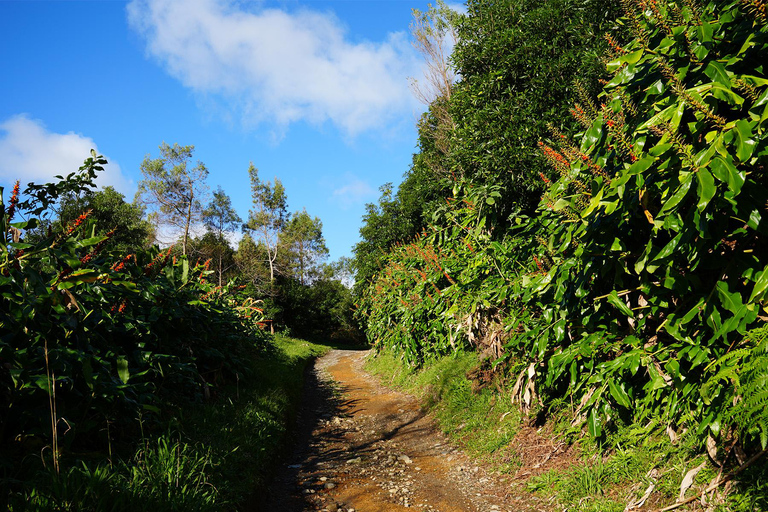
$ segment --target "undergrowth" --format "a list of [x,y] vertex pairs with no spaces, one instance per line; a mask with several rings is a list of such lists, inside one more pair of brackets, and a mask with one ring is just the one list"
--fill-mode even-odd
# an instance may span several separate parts
[[243,380],[222,388],[209,401],[180,409],[179,414],[167,423],[165,432],[147,435],[133,453],[115,454],[110,463],[96,462],[99,454],[82,455],[80,461],[73,455],[62,460],[58,475],[53,469],[50,458],[25,461],[29,468],[27,474],[0,482],[0,489],[8,493],[8,511],[125,511],[150,510],[154,512],[175,511],[243,510],[252,508],[256,498],[268,482],[269,473],[282,447],[287,426],[295,415],[302,389],[304,369],[311,359],[324,353],[329,347],[277,335],[274,339],[275,350],[252,361],[253,379]]

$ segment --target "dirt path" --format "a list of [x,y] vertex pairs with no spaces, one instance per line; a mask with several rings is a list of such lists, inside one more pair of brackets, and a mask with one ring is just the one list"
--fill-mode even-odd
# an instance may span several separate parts
[[282,511],[330,511],[384,512],[407,510],[450,512],[469,511],[476,512],[547,510],[546,506],[509,494],[509,482],[488,474],[460,451],[454,449],[414,398],[384,387],[362,368],[367,351],[334,350],[318,360],[309,380],[295,435],[296,439],[294,455],[279,472],[259,510]]

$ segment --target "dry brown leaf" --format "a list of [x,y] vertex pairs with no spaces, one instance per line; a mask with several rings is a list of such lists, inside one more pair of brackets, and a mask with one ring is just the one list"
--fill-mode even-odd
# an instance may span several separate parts
[[669,436],[670,440],[673,445],[677,443],[678,437],[676,432],[669,424],[666,428],[666,432]]
[[717,455],[717,443],[711,435],[708,435],[706,442],[706,448],[709,456],[714,463],[719,467],[723,464],[718,460]]
[[734,448],[735,455],[737,459],[739,465],[743,465],[746,461],[747,457],[744,451],[740,445],[736,444]]
[[706,461],[687,472],[683,479],[680,487],[680,491],[678,499],[678,503],[684,500],[686,491],[691,487],[694,481],[696,476],[706,465]]
[[78,313],[80,310],[79,306],[75,297],[68,289],[63,289],[59,291],[64,296],[62,303],[67,310],[75,309]]
[[632,510],[641,508],[645,503],[648,499],[654,490],[656,485],[656,479],[658,475],[658,471],[655,467],[646,474],[646,478],[650,478],[651,482],[643,495],[638,501],[631,502],[625,507],[624,512],[628,512]]

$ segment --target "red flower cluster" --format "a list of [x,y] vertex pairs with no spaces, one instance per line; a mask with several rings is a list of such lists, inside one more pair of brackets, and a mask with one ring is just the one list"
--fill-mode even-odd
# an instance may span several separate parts
[[98,254],[109,241],[116,231],[115,228],[106,234],[106,238],[102,241],[97,244],[87,255],[83,256],[80,260],[81,264],[85,264],[89,262],[96,254]]
[[68,227],[65,236],[69,236],[70,235],[85,222],[86,219],[92,214],[93,210],[89,209],[78,217],[72,225]]
[[121,271],[125,268],[125,264],[129,262],[134,256],[135,255],[130,254],[129,255],[124,257],[121,261],[116,263],[112,265],[111,269],[116,272],[120,272]]
[[9,203],[8,214],[8,222],[10,222],[14,216],[15,212],[19,199],[19,192],[20,182],[17,180],[14,186],[11,198]]
[[622,54],[626,53],[626,50],[619,45],[617,41],[608,33],[603,36],[608,43],[611,48],[615,53]]
[[144,271],[144,275],[149,276],[155,268],[162,269],[166,265],[169,258],[172,250],[174,246],[170,246],[165,253],[160,253],[149,263],[145,266]]

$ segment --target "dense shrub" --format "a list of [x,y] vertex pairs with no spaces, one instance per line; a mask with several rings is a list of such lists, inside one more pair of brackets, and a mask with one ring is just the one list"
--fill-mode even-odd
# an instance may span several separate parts
[[[89,186],[105,161],[94,154],[80,170],[55,184],[28,186],[26,201],[19,201],[18,183],[0,218],[0,297],[0,450],[4,476],[13,476],[24,456],[48,445],[55,467],[59,457],[78,451],[109,451],[134,442],[141,429],[151,428],[155,420],[173,415],[177,404],[210,396],[225,381],[245,377],[250,356],[269,347],[267,336],[259,329],[260,313],[251,301],[242,302],[233,284],[222,288],[209,283],[208,264],[191,265],[186,258],[171,257],[171,251],[156,248],[127,255],[110,252],[110,239],[116,234],[97,235],[89,211],[83,212],[76,220],[39,236],[31,243],[25,241],[25,232],[35,229],[50,206],[64,194]],[[12,222],[23,213],[29,220]]]

